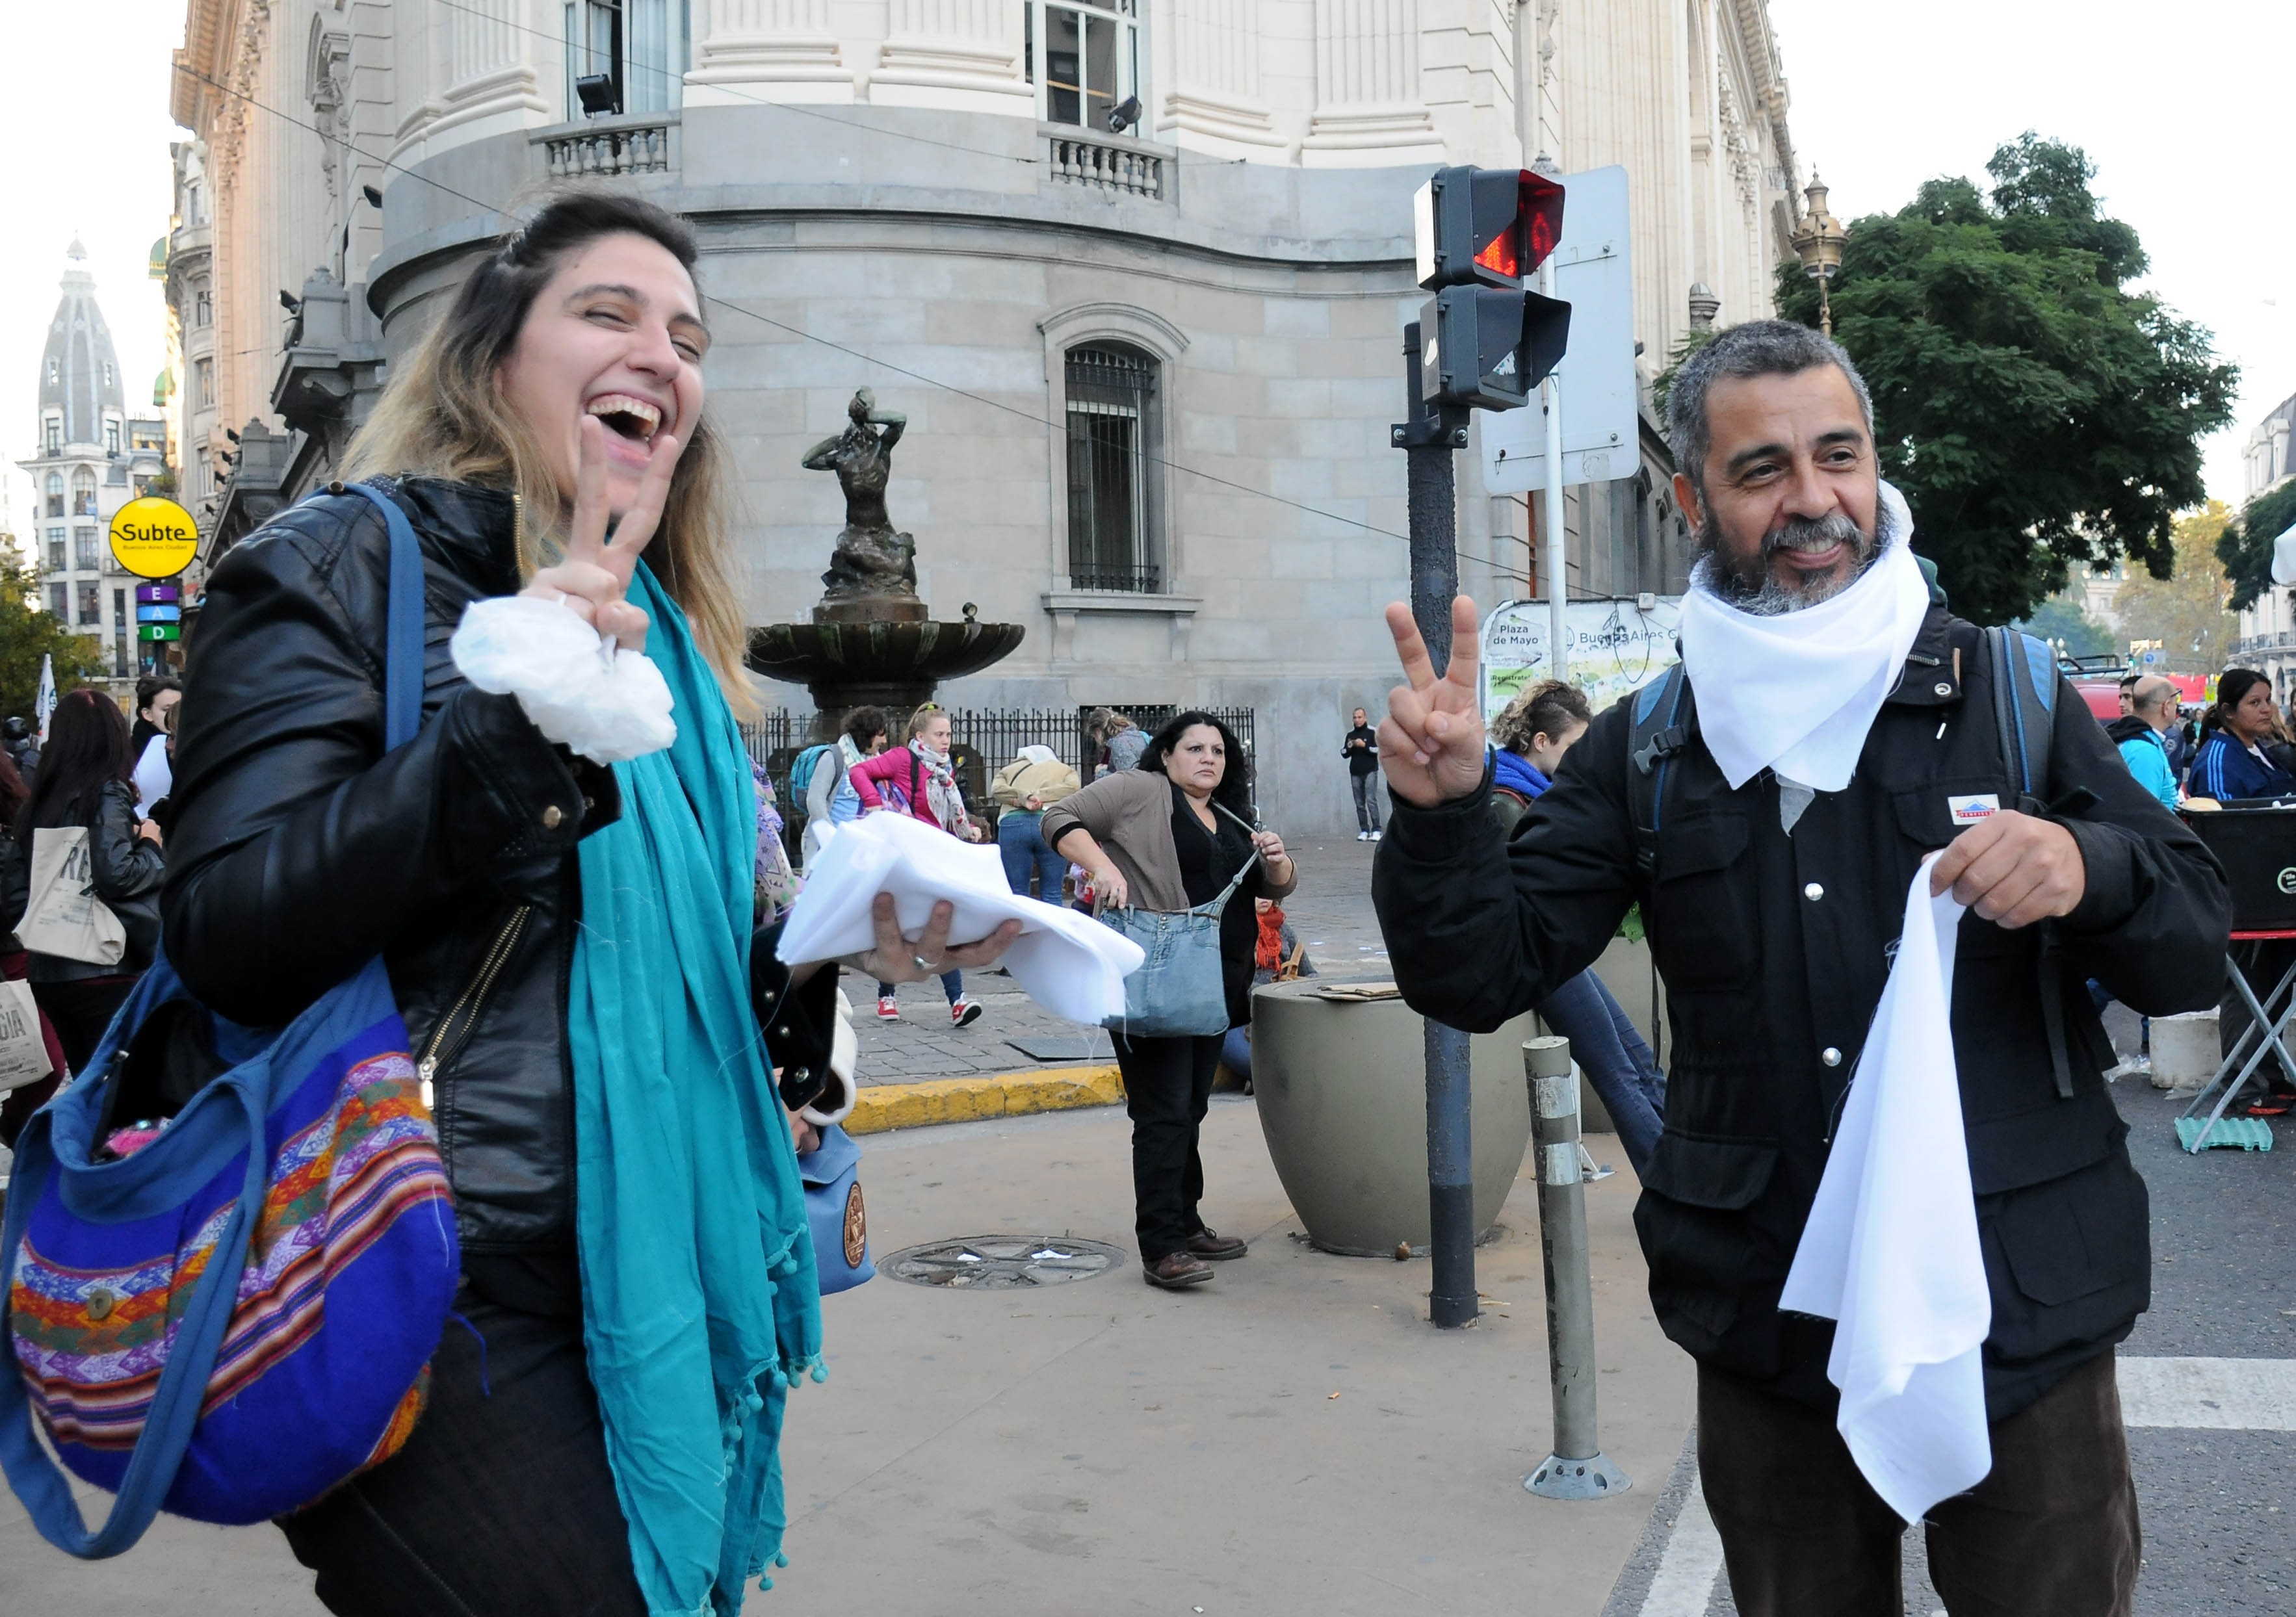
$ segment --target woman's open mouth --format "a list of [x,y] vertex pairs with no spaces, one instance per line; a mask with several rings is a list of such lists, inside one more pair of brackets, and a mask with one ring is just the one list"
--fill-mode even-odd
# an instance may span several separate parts
[[650,445],[661,423],[661,409],[647,400],[624,393],[610,393],[590,399],[586,405],[586,414],[600,419],[605,428],[626,440],[641,445]]

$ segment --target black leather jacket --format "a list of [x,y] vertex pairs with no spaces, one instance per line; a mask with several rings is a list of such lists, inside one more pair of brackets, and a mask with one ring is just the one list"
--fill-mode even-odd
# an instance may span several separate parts
[[[512,698],[472,689],[455,668],[447,642],[470,600],[516,591],[515,500],[505,491],[413,478],[390,486],[420,538],[427,572],[423,728],[411,743],[385,755],[382,696],[389,543],[382,515],[358,494],[318,495],[279,515],[228,554],[211,576],[192,642],[174,774],[170,873],[163,901],[167,955],[188,985],[221,1015],[258,1026],[283,1023],[380,951],[427,1075],[465,1254],[564,1257],[572,1248],[574,1129],[566,1025],[568,983],[580,904],[577,841],[620,813],[615,774],[546,741]],[[776,1064],[825,1066],[835,974],[825,970],[793,996],[764,935],[754,984]]]
[[152,946],[157,936],[157,901],[167,870],[160,845],[139,836],[135,789],[124,781],[106,780],[94,813],[84,812],[78,798],[67,805],[62,824],[87,826],[92,883],[95,893],[123,923],[128,935],[126,956],[118,965],[105,966],[35,952],[30,958],[27,977],[34,983],[70,981],[140,972],[151,964]]

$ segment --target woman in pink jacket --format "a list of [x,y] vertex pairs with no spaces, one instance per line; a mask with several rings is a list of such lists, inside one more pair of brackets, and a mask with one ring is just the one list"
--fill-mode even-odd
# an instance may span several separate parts
[[[848,772],[864,815],[879,812],[900,813],[972,843],[983,840],[984,831],[968,814],[954,775],[951,754],[952,724],[947,710],[929,702],[918,707],[910,717],[907,743],[857,763]],[[952,970],[941,977],[955,1027],[968,1027],[982,1015],[982,1006],[964,995],[961,970]],[[877,1015],[882,1021],[898,1020],[899,1013],[894,986],[880,982]]]

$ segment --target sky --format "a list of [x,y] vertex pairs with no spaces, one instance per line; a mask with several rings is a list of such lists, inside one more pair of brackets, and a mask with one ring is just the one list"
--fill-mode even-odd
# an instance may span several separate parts
[[[2289,63],[2296,61],[2296,4],[2276,0],[1769,0],[1792,97],[1788,119],[1805,171],[1814,163],[1832,187],[1831,209],[1843,220],[1902,207],[1924,178],[1950,174],[1980,180],[1991,151],[2029,128],[2084,147],[2099,169],[2095,184],[2107,210],[2136,228],[2152,261],[2145,289],[2215,332],[2218,352],[2243,371],[2236,424],[2209,442],[2209,491],[2236,505],[2244,495],[2240,449],[2251,425],[2296,388],[2296,284],[2282,267],[2296,262],[2296,211],[2281,191]],[[12,463],[36,444],[37,363],[70,240],[82,239],[136,410],[165,361],[164,299],[145,272],[150,245],[169,225],[169,55],[182,37],[184,0],[102,0],[70,5],[0,0],[0,58],[17,68],[0,105],[0,139],[16,158],[0,168],[0,208],[12,250],[0,257],[0,457],[5,457],[6,516],[20,527],[29,516],[29,483]]]
[[2236,507],[2246,496],[2241,453],[2251,429],[2296,387],[2296,214],[2276,177],[2286,164],[2288,77],[2296,57],[2296,6],[2284,0],[1769,0],[1791,97],[1788,121],[1806,178],[1813,164],[1830,187],[1829,209],[1841,220],[1900,208],[1928,177],[1964,176],[1989,189],[1983,165],[1994,150],[2028,129],[2083,148],[2097,169],[2093,184],[2105,212],[2135,227],[2152,261],[2141,288],[2214,333],[2218,355],[2243,371],[2234,425],[2208,440],[2205,470],[2209,494]]

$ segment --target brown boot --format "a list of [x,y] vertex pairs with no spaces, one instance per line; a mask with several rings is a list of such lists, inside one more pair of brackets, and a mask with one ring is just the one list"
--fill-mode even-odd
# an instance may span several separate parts
[[1205,1263],[1187,1251],[1177,1251],[1152,1262],[1144,1262],[1144,1278],[1150,1285],[1165,1289],[1180,1289],[1213,1278],[1212,1271]]
[[1186,1250],[1194,1255],[1209,1262],[1218,1262],[1238,1259],[1245,1255],[1248,1250],[1247,1243],[1239,1238],[1220,1237],[1216,1230],[1205,1227],[1188,1238]]

